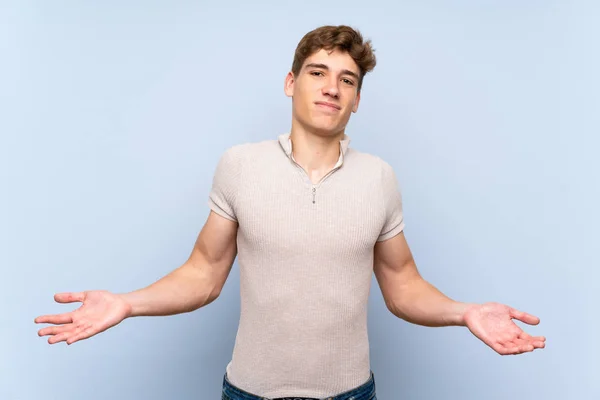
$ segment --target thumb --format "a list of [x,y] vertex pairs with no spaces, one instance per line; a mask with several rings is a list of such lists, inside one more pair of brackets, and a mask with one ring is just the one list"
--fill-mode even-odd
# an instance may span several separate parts
[[83,302],[83,301],[85,297],[85,293],[83,292],[66,292],[64,293],[59,293],[55,294],[54,298],[56,302],[61,303]]
[[511,309],[510,311],[511,317],[528,324],[531,325],[536,325],[540,323],[540,319],[537,317],[532,315],[515,309]]

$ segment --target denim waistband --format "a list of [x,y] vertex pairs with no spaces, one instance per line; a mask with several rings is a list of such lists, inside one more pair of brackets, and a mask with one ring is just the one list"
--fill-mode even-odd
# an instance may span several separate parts
[[223,382],[223,398],[226,399],[230,398],[234,400],[372,400],[375,396],[375,384],[374,373],[370,370],[370,377],[365,383],[357,387],[333,396],[323,398],[301,397],[297,396],[273,398],[261,397],[245,391],[233,385],[228,379],[226,374],[224,375]]

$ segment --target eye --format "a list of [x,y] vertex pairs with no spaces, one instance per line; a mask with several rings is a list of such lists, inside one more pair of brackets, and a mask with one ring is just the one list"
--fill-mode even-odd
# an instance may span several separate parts
[[352,86],[354,85],[354,82],[348,79],[345,79],[344,77],[343,82]]
[[311,75],[316,76],[321,75],[322,77],[323,73],[319,71],[313,71],[312,70]]

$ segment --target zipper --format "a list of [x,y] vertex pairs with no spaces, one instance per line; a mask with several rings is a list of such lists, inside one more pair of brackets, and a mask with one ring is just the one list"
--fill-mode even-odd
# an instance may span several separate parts
[[312,203],[316,205],[316,189],[330,176],[341,167],[341,165],[334,168],[321,178],[317,184],[313,184],[305,170],[291,157],[291,158],[294,163],[302,172],[304,176],[308,181],[311,185],[312,189]]

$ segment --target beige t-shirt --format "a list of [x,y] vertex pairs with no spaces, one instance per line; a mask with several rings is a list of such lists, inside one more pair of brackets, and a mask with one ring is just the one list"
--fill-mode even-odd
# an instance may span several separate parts
[[209,199],[210,209],[224,217],[238,222],[238,263],[240,271],[241,315],[232,358],[226,369],[229,381],[236,386],[253,394],[270,398],[302,396],[319,398],[336,395],[365,383],[370,378],[370,360],[367,327],[367,306],[373,270],[374,243],[394,237],[404,229],[401,195],[394,172],[389,164],[377,157],[351,149],[346,135],[340,143],[340,157],[336,167],[317,184],[313,184],[306,173],[292,158],[290,134],[282,134],[277,139],[233,146],[224,153],[217,166]]

